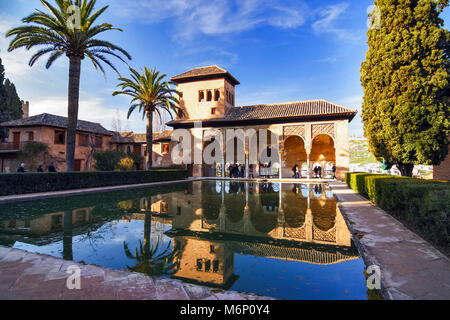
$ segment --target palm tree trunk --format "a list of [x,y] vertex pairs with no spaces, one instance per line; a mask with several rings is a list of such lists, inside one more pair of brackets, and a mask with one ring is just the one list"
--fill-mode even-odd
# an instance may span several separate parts
[[81,67],[81,59],[78,57],[70,57],[69,75],[68,96],[68,124],[67,133],[66,156],[66,170],[69,172],[74,170],[75,153],[76,141],[76,131],[78,118],[79,98],[80,79]]
[[152,169],[153,145],[153,126],[152,128],[153,122],[153,112],[149,111],[147,113],[147,128],[146,132],[147,150],[146,158],[147,166],[147,170],[151,170]]
[[72,211],[66,211],[64,212],[63,221],[63,259],[66,260],[73,260],[73,236],[72,215],[73,217]]

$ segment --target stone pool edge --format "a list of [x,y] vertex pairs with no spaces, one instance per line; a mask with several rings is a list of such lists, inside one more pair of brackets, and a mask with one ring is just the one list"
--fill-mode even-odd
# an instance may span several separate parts
[[[276,300],[276,299],[255,294],[221,290],[187,283],[174,279],[151,277],[142,274],[124,270],[117,270],[90,264],[84,264],[53,257],[48,255],[32,253],[22,250],[0,246],[0,300],[147,300]],[[72,290],[67,289],[67,281],[71,273],[67,273],[67,269],[72,266],[80,268],[81,272],[81,288]]]
[[381,270],[381,287],[380,292],[384,299],[389,300],[450,300],[450,260],[430,244],[383,210],[373,204],[368,200],[352,190],[343,182],[331,182],[329,185],[338,204],[338,209],[343,216],[351,233],[354,241],[366,265],[372,265],[379,266]]

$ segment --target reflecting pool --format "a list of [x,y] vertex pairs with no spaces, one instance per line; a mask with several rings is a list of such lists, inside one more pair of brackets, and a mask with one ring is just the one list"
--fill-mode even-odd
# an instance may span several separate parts
[[351,235],[327,185],[318,185],[217,181],[200,181],[152,188],[4,205],[0,206],[0,244],[37,253],[118,269],[126,269],[154,276],[170,277],[201,285],[252,293],[283,299],[367,299],[364,272],[365,266],[351,239]]

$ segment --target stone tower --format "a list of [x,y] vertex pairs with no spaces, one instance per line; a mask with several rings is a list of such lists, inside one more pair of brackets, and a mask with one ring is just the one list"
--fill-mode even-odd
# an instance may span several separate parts
[[22,104],[23,118],[28,118],[29,116],[29,101],[24,101],[22,100],[21,102]]
[[209,119],[219,117],[223,117],[229,109],[235,106],[235,86],[241,84],[229,72],[217,66],[209,66],[205,67],[196,68],[171,78],[171,80],[177,84],[177,90],[182,93],[180,100],[180,105],[184,112],[184,116],[180,120],[192,120]]

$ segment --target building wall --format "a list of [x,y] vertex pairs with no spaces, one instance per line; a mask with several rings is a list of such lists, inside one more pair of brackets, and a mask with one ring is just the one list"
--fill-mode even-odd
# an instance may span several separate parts
[[[44,143],[48,145],[49,149],[47,157],[45,157],[43,165],[45,171],[52,161],[55,165],[58,171],[65,171],[66,169],[65,158],[66,160],[67,130],[49,127],[22,127],[20,128],[11,128],[9,131],[9,141],[13,142],[14,133],[20,133],[20,141],[24,142],[28,141],[28,132],[34,132],[34,141]],[[81,171],[85,171],[88,170],[88,161],[91,147],[79,146],[80,136],[80,132],[77,132],[76,141],[75,160],[81,160]],[[55,130],[66,131],[65,144],[55,144]],[[4,166],[4,172],[13,172],[17,169],[12,167],[15,161],[15,157],[11,159],[6,159],[7,163]],[[109,142],[112,137],[108,136],[103,136],[102,146],[101,150],[109,149]],[[27,163],[25,161],[25,167],[27,167]],[[96,148],[96,150],[100,150],[100,148]]]
[[[241,129],[245,132],[252,129],[258,131],[265,129],[278,135],[279,139],[278,143],[280,152],[278,156],[282,161],[282,178],[292,178],[292,173],[293,161],[299,161],[298,165],[300,166],[309,160],[309,167],[311,172],[315,164],[318,162],[324,171],[328,163],[336,166],[336,178],[342,181],[345,177],[345,172],[349,171],[349,143],[348,120],[336,120],[334,121],[323,121],[280,124],[223,128],[191,128],[192,144],[193,177],[204,177],[204,170],[205,165],[201,165],[202,161],[200,158],[204,149],[203,138],[205,131],[213,131],[220,130],[225,139],[226,129]],[[249,154],[254,151],[249,149],[249,138],[247,137],[245,142],[246,158],[249,159]],[[293,144],[291,139],[285,149],[285,142],[293,136],[298,137]],[[258,163],[260,159],[260,148],[258,144]],[[226,150],[224,153],[224,161],[226,164]],[[242,166],[247,163],[241,161]]]
[[[441,164],[437,166],[433,166],[433,179],[440,180],[446,180],[450,181],[450,145],[447,147],[449,148],[449,152],[446,158]],[[450,137],[449,135],[449,139],[450,141]]]
[[[226,79],[218,79],[214,80],[208,80],[177,84],[177,90],[183,94],[180,104],[185,113],[184,119],[205,119],[217,117],[222,117],[228,109],[234,105],[227,102],[226,95],[227,91],[234,96],[235,94],[235,88]],[[204,91],[205,95],[205,102],[199,102],[199,91]],[[215,90],[220,90],[220,101],[214,101],[214,96]],[[207,90],[211,90],[212,94],[212,101],[207,101]],[[211,108],[216,108],[216,112],[213,116],[211,112]]]

